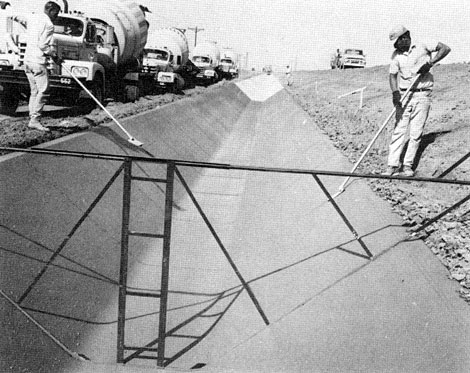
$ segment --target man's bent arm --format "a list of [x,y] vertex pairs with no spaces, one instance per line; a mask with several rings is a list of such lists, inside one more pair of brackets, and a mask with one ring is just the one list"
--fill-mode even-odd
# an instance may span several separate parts
[[436,48],[436,52],[437,52],[433,58],[431,58],[430,63],[433,65],[440,61],[448,55],[451,50],[451,48],[444,44],[440,42],[438,42],[438,44]]

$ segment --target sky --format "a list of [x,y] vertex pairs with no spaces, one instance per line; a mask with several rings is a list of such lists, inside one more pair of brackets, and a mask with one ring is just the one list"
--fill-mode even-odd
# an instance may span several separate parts
[[[453,49],[442,63],[470,62],[470,0],[122,0],[135,2],[146,6],[152,11],[147,16],[152,28],[165,27],[175,27],[186,29],[191,49],[194,45],[195,32],[188,29],[197,27],[202,30],[198,32],[197,41],[214,40],[221,47],[232,47],[242,56],[242,66],[259,69],[266,65],[284,69],[288,63],[298,70],[330,69],[330,56],[336,49],[359,48],[364,50],[368,66],[384,65],[389,63],[394,48],[388,37],[389,31],[396,25],[402,24],[410,30],[413,41],[440,41]],[[33,4],[42,7],[43,0],[9,0],[14,4],[24,4],[29,9]],[[72,4],[80,4],[81,0],[68,0]],[[100,0],[100,4],[121,0]],[[61,5],[63,0],[55,0]]]
[[[448,45],[453,50],[442,63],[470,62],[470,0],[462,0],[289,0],[134,0],[139,3],[147,6],[153,13],[146,15],[152,27],[200,28],[197,37],[198,42],[207,40],[216,41],[220,47],[231,47],[243,56],[242,62],[245,67],[258,69],[266,65],[280,68],[290,64],[299,70],[328,69],[331,54],[336,50],[351,47],[363,49],[369,66],[388,64],[393,48],[388,36],[390,29],[402,23],[410,30],[413,41],[436,40]],[[188,30],[187,35],[192,48],[194,44],[194,31]]]

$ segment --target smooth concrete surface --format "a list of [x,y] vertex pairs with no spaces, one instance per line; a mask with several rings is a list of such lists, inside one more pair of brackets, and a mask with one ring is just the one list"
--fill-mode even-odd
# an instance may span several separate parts
[[[168,329],[178,336],[166,338],[167,356],[179,356],[167,370],[186,370],[196,367],[213,372],[405,372],[470,371],[470,324],[467,305],[456,295],[457,286],[446,278],[446,271],[420,240],[411,240],[388,204],[374,195],[364,181],[355,181],[336,200],[375,258],[368,261],[363,250],[310,175],[180,167],[181,171],[217,236],[216,241],[180,183],[176,182],[171,245]],[[22,306],[71,350],[87,355],[93,363],[80,363],[70,358],[2,299],[1,369],[37,372],[114,372],[155,370],[155,360],[133,360],[126,365],[113,365],[116,354],[116,330],[122,188],[121,176],[71,238],[70,232],[118,167],[117,162],[36,155],[9,155],[0,162],[1,214],[1,288],[16,300],[23,298]],[[128,144],[113,125],[48,144],[48,148],[151,156],[265,167],[328,170],[349,170],[351,165],[285,91],[279,91],[274,76],[263,76],[243,85],[223,87],[205,97],[190,98],[122,122],[145,146],[139,150]],[[161,267],[161,241],[132,238],[130,249],[129,287],[159,290]],[[134,181],[130,224],[134,230],[162,232],[164,186]],[[144,345],[158,338],[158,300],[131,298],[127,305],[126,344]],[[219,243],[226,249],[242,277],[247,281],[270,325],[265,323],[253,301],[242,288]],[[133,171],[139,175],[163,176],[165,167],[136,164]],[[66,241],[63,249],[36,284],[29,286],[50,257]],[[333,195],[343,180],[336,177],[320,177]],[[253,100],[255,88],[272,94]]]

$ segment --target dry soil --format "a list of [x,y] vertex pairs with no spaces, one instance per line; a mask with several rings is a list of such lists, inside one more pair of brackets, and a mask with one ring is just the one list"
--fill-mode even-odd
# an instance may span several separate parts
[[[365,69],[296,72],[294,85],[288,88],[297,101],[338,148],[349,158],[353,166],[393,110],[391,93],[388,82],[388,66],[379,66]],[[433,93],[433,103],[417,158],[416,177],[438,177],[445,173],[444,178],[469,181],[470,172],[470,151],[468,146],[470,138],[470,82],[469,64],[441,64],[434,68],[435,86]],[[402,216],[404,224],[412,230],[469,195],[469,186],[452,186],[420,182],[373,180],[368,182],[375,192],[390,202],[396,212]],[[461,283],[460,295],[470,303],[470,203],[467,201],[424,230],[420,235],[427,245],[448,269],[450,277]],[[395,121],[393,116],[390,121],[358,168],[357,173],[380,173],[385,170],[389,139]],[[349,95],[349,93],[363,88],[362,108],[360,91]]]

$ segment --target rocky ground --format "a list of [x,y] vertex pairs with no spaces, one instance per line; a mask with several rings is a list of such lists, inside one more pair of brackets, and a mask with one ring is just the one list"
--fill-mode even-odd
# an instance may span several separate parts
[[[294,85],[288,88],[298,102],[332,141],[354,164],[393,110],[391,93],[389,88],[387,65],[365,69],[295,72]],[[437,177],[451,169],[444,178],[470,181],[470,83],[469,64],[443,64],[434,68],[435,88],[433,95],[433,105],[419,152],[416,177]],[[402,216],[405,225],[412,230],[470,194],[470,187],[405,181],[370,180],[369,184],[376,193],[390,202],[396,212]],[[461,283],[460,296],[470,303],[470,202],[467,201],[435,223],[431,225],[419,235],[447,268],[450,277]],[[357,170],[361,173],[379,173],[385,170],[389,139],[393,125],[393,117]],[[363,87],[363,105],[360,109],[360,92],[342,96]]]
[[[388,82],[388,73],[386,65],[358,70],[346,70],[302,71],[294,73],[294,85],[288,88],[292,95],[334,143],[353,163],[357,161],[375,134],[393,110]],[[470,132],[470,82],[469,66],[465,64],[438,65],[434,70],[436,82],[434,94],[434,101],[419,154],[416,176],[437,177],[452,168],[445,178],[469,180],[470,172],[469,146]],[[369,180],[371,188],[392,204],[394,210],[403,217],[404,224],[413,229],[463,198],[469,195],[470,187],[417,182],[403,182],[383,180]],[[25,148],[111,121],[101,109],[71,108],[49,108],[42,122],[52,130],[46,133],[28,129],[27,107],[23,107],[12,117],[0,118],[0,146]],[[470,303],[470,202],[466,202],[426,229],[420,236],[448,269],[450,277],[461,283],[460,295]],[[198,95],[227,83],[223,81],[209,88],[197,87],[178,95],[168,94],[143,97],[136,102],[126,104],[109,102],[106,107],[118,119],[157,107],[187,97]],[[393,124],[392,120],[377,140],[357,171],[361,173],[380,173],[385,169],[388,141]],[[363,87],[363,106],[359,107],[360,93],[338,97]],[[285,76],[279,75],[280,82],[285,84]],[[453,168],[460,159],[461,164]]]

